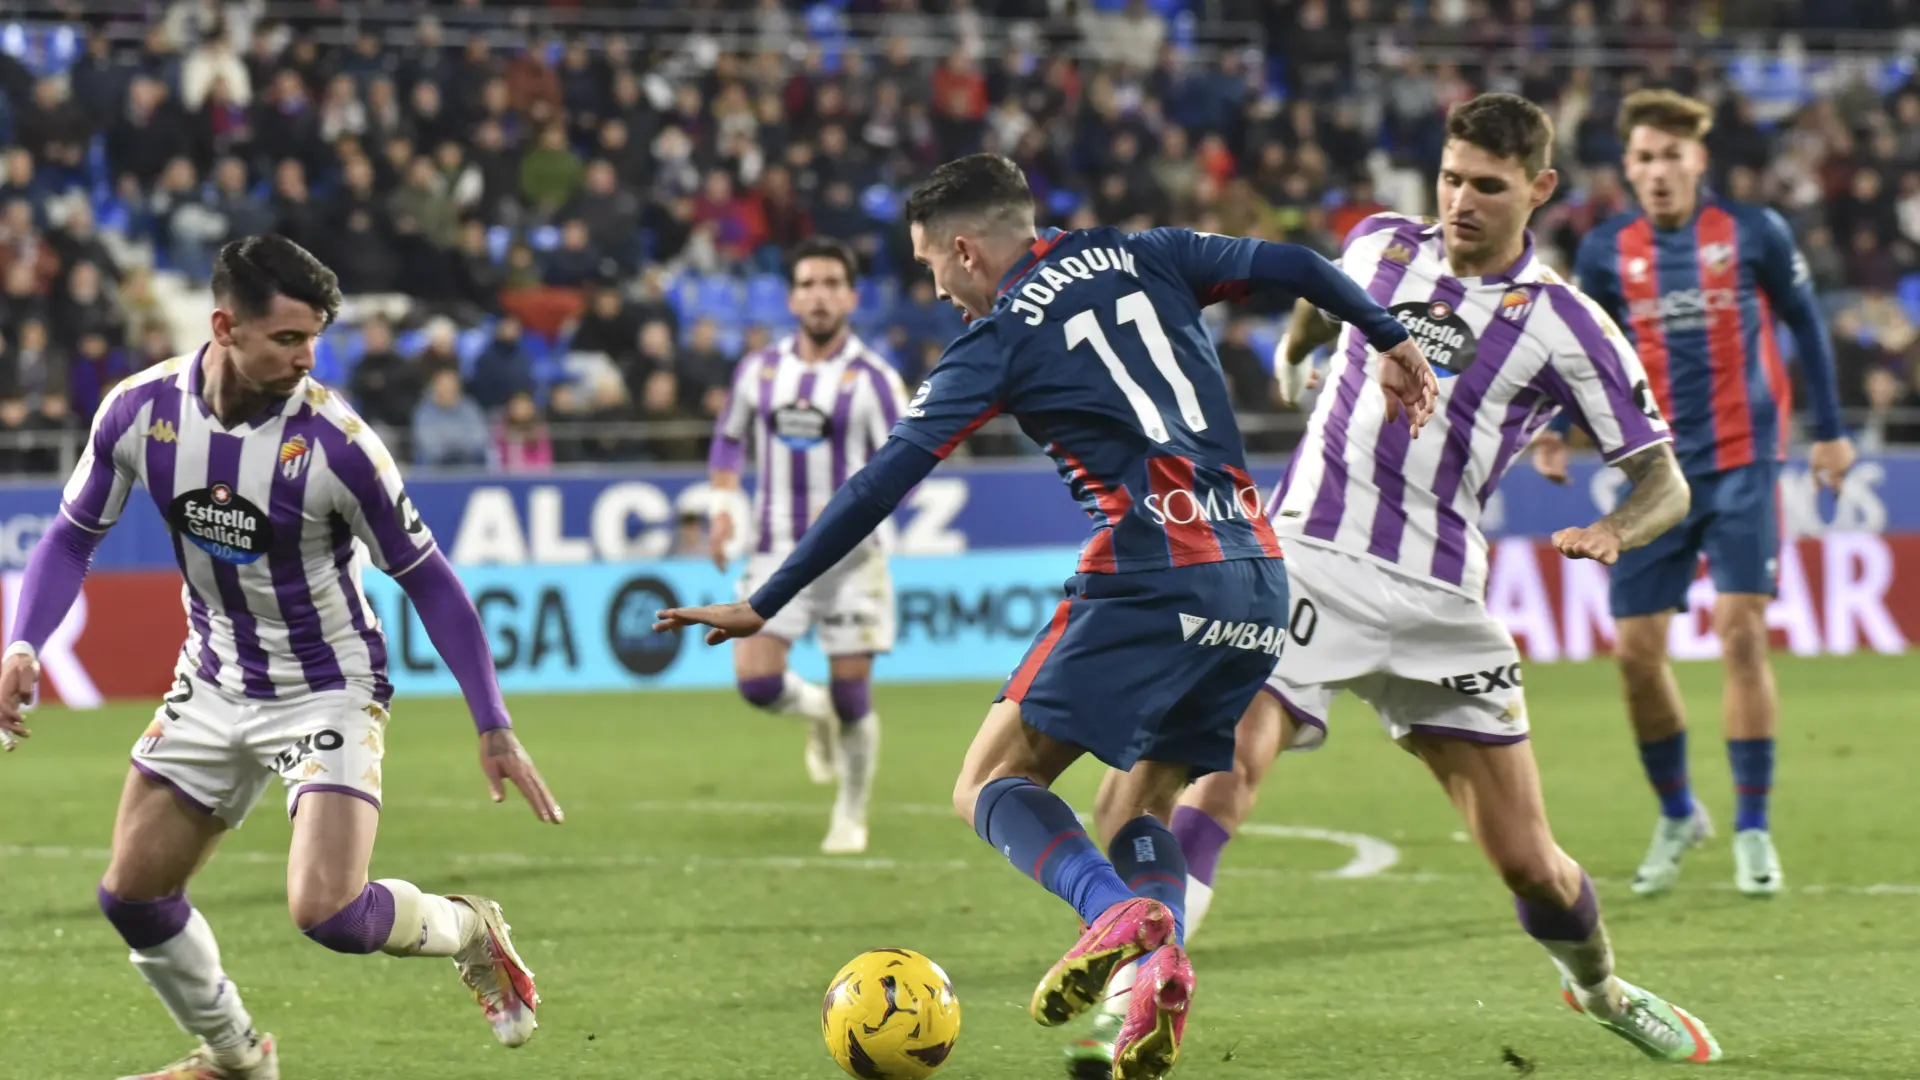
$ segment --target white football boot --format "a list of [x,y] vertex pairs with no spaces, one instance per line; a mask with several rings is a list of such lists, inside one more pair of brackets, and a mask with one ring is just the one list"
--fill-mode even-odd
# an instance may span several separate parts
[[1661,816],[1656,826],[1649,849],[1631,884],[1632,891],[1641,896],[1655,896],[1670,890],[1677,883],[1682,858],[1691,849],[1713,836],[1712,823],[1703,805],[1696,801],[1692,815],[1684,820]]
[[272,1034],[262,1035],[250,1063],[242,1066],[222,1065],[209,1047],[204,1043],[187,1056],[155,1072],[126,1076],[118,1080],[279,1080],[276,1040]]
[[452,958],[461,978],[479,1003],[498,1041],[511,1049],[528,1043],[538,1025],[534,1014],[540,1001],[532,974],[515,951],[499,904],[478,896],[449,895],[447,899],[470,906],[478,916],[470,938]]
[[1783,874],[1769,831],[1761,829],[1747,829],[1736,832],[1733,843],[1735,862],[1735,883],[1740,893],[1751,898],[1769,898],[1777,894],[1784,885]]

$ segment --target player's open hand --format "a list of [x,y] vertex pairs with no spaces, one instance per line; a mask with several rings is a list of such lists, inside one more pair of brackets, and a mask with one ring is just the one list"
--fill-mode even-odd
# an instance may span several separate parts
[[708,541],[711,560],[718,570],[725,573],[729,561],[727,550],[733,538],[734,529],[732,515],[724,511],[712,514],[709,523],[709,536]]
[[1438,396],[1438,381],[1430,364],[1413,339],[1409,338],[1381,354],[1383,361],[1380,366],[1378,381],[1386,397],[1387,421],[1393,421],[1404,413],[1407,419],[1410,435],[1417,438],[1418,432],[1432,416]]
[[33,701],[41,667],[36,658],[24,653],[16,653],[8,656],[0,664],[0,748],[10,752],[16,748],[17,739],[30,737],[31,733],[24,721],[23,712]]
[[559,824],[564,821],[564,813],[548,789],[536,766],[511,729],[499,728],[480,734],[480,759],[483,772],[487,778],[491,798],[496,804],[505,800],[505,782],[510,781],[521,792],[538,818],[544,822]]
[[678,608],[659,611],[653,629],[657,632],[676,631],[692,625],[703,625],[711,628],[704,638],[709,645],[717,645],[727,640],[752,636],[762,629],[766,621],[747,602],[738,602],[690,608]]
[[1855,462],[1855,449],[1850,439],[1843,436],[1837,439],[1812,443],[1809,452],[1809,467],[1818,484],[1838,494],[1841,488],[1846,474]]
[[1570,479],[1569,463],[1570,459],[1570,450],[1567,442],[1552,430],[1542,429],[1536,436],[1533,443],[1532,460],[1535,469],[1545,479],[1557,485],[1566,485]]
[[1609,566],[1617,562],[1621,549],[1621,538],[1611,525],[1596,523],[1585,527],[1563,529],[1553,534],[1551,540],[1555,547],[1566,557],[1578,559],[1590,559]]

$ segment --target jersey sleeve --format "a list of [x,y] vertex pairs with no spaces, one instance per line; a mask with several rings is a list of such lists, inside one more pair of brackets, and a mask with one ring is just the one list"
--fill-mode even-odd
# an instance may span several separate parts
[[1793,336],[1802,376],[1814,415],[1814,438],[1823,441],[1837,439],[1846,433],[1839,406],[1836,369],[1830,338],[1813,286],[1810,268],[1798,247],[1784,218],[1769,208],[1758,213],[1760,257],[1754,265],[1755,280]]
[[1010,358],[991,318],[979,322],[951,344],[920,386],[891,434],[943,459],[1003,408],[1010,370]]
[[327,464],[339,483],[335,510],[366,546],[376,567],[396,577],[419,565],[435,548],[435,541],[406,491],[398,468],[377,435],[350,417],[342,428],[325,424]]
[[762,368],[762,361],[755,356],[741,359],[737,365],[725,406],[716,420],[714,435],[710,447],[708,466],[710,472],[721,471],[739,472],[743,466],[746,442],[750,434],[751,417],[755,407],[756,389],[752,381]]
[[1672,439],[1637,355],[1613,321],[1595,303],[1572,288],[1550,286],[1544,291],[1560,326],[1546,329],[1552,338],[1550,359],[1541,374],[1544,392],[1591,435],[1604,460],[1612,464],[1644,448]]
[[1262,241],[1250,238],[1230,237],[1178,227],[1158,227],[1136,233],[1127,238],[1127,246],[1135,256],[1151,260],[1167,269],[1186,284],[1201,306],[1243,298],[1249,290],[1254,252]]
[[135,457],[141,439],[134,426],[142,405],[141,398],[127,392],[128,383],[123,382],[97,410],[89,435],[63,492],[61,513],[79,527],[93,533],[104,533],[118,520],[136,477]]
[[871,396],[866,433],[870,450],[876,450],[885,443],[895,426],[901,419],[907,400],[903,382],[898,373],[890,364],[876,360],[864,365],[868,392]]

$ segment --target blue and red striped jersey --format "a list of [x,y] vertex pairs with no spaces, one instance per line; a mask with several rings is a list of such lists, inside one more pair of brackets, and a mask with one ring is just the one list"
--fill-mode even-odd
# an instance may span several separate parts
[[1600,303],[1632,338],[1661,411],[1671,425],[1677,457],[1689,476],[1717,472],[1765,460],[1784,461],[1790,429],[1791,386],[1775,333],[1776,314],[1792,331],[1814,414],[1816,439],[1842,436],[1830,345],[1805,263],[1785,222],[1771,209],[1725,200],[1702,190],[1699,207],[1690,221],[1677,229],[1659,229],[1638,210],[1614,217],[1586,235],[1575,260],[1579,288]]
[[1246,295],[1260,241],[1163,228],[1132,234],[1105,227],[1071,232],[1047,230],[1003,282],[997,306],[955,340],[917,393],[893,435],[944,458],[986,421],[1004,410],[1052,457],[1071,495],[1091,519],[1093,533],[1081,552],[1079,571],[1111,573],[1280,556],[1280,545],[1262,510],[1262,495],[1246,468],[1244,449],[1218,356],[1200,320],[1205,305]]

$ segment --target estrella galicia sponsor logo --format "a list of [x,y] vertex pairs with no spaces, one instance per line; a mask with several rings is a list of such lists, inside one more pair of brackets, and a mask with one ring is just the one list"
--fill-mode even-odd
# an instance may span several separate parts
[[791,449],[803,451],[818,445],[832,435],[832,419],[810,401],[800,400],[775,410],[772,415],[772,429],[774,436]]
[[1441,685],[1467,695],[1478,696],[1500,690],[1519,689],[1523,684],[1521,664],[1515,664],[1498,666],[1490,670],[1473,672],[1439,679]]
[[[1189,615],[1182,613],[1180,618],[1183,640],[1202,646],[1220,646],[1267,653],[1276,657],[1280,656],[1287,640],[1287,630],[1254,622],[1234,622]],[[1205,633],[1199,633],[1199,626],[1206,625]]]
[[215,559],[229,564],[244,565],[256,561],[270,549],[273,543],[273,529],[268,514],[238,494],[227,483],[216,483],[207,488],[190,491],[175,497],[169,508],[169,521],[173,529]]
[[1447,378],[1463,373],[1473,364],[1477,354],[1477,337],[1452,304],[1442,300],[1400,303],[1388,309],[1408,330],[1418,343],[1439,378]]
[[607,638],[610,650],[621,665],[634,674],[644,676],[658,675],[672,665],[682,646],[682,635],[676,632],[655,632],[652,627],[658,610],[679,606],[678,597],[666,582],[656,577],[644,576],[628,580],[616,592],[609,605],[607,615]]

